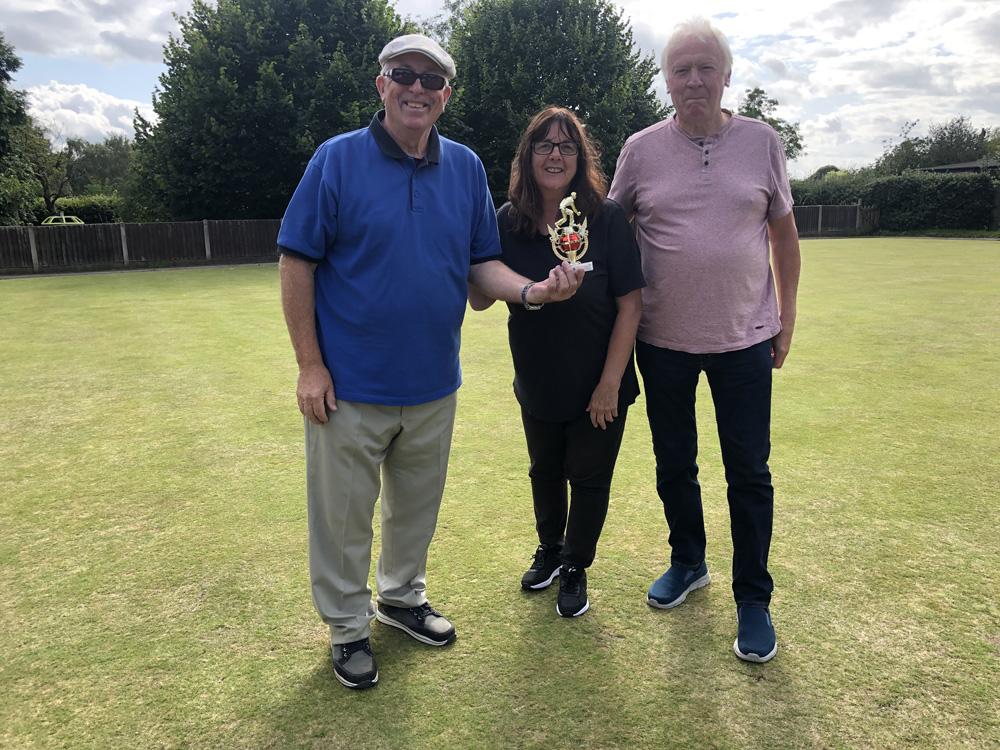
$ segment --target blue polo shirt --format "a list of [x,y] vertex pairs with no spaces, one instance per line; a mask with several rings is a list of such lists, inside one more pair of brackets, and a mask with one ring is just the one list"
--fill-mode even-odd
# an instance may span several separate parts
[[279,251],[318,264],[315,273],[316,321],[319,345],[338,399],[382,405],[416,405],[445,397],[461,386],[460,331],[467,304],[467,280],[470,264],[501,258],[496,218],[481,161],[469,148],[439,136],[432,128],[426,157],[418,160],[406,155],[382,126],[384,111],[378,112],[368,128],[339,135],[322,144],[312,158],[286,210],[278,237]]

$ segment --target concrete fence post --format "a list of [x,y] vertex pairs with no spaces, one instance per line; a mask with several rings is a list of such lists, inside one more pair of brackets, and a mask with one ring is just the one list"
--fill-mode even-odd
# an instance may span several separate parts
[[122,248],[123,264],[127,266],[129,263],[129,257],[127,241],[125,224],[120,224],[120,231]]
[[32,225],[28,225],[28,229],[30,252],[32,260],[33,270],[37,273],[40,269],[40,265],[37,248],[35,232],[35,227]]
[[209,220],[203,220],[204,243],[205,247],[205,255],[207,260],[211,260],[211,248],[209,228]]
[[817,234],[821,236],[823,228],[823,207],[821,204],[818,208],[818,223]]

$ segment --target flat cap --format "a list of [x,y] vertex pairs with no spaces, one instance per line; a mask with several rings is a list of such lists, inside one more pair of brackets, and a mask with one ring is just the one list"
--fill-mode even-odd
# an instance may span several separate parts
[[425,36],[417,34],[411,34],[395,38],[386,45],[379,56],[379,63],[384,66],[386,61],[407,53],[417,53],[425,55],[441,68],[445,73],[448,79],[454,78],[456,74],[455,63],[449,54],[435,41]]

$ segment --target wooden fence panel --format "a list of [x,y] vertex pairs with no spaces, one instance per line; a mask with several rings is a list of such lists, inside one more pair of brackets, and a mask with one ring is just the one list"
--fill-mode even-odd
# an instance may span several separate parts
[[800,236],[823,236],[862,233],[871,233],[878,229],[879,210],[853,205],[806,205],[793,208],[797,228]]
[[0,269],[33,269],[30,247],[29,228],[18,226],[16,227],[0,227]]
[[867,234],[875,232],[879,228],[880,209],[874,208],[863,207],[860,209],[859,226],[859,232],[863,234]]
[[855,233],[857,226],[857,206],[849,206],[828,205],[823,207],[823,215],[822,234],[843,233]]
[[117,224],[89,224],[70,226],[41,226],[33,228],[40,269],[78,267],[92,265],[123,264],[120,229]]
[[[135,266],[222,263],[244,260],[259,261],[276,259],[276,241],[281,220],[238,220],[123,224],[95,224],[80,226],[0,227],[0,272],[29,273],[35,270],[63,270],[84,271],[98,268]],[[793,210],[799,234],[803,236],[822,236],[833,234],[871,233],[878,229],[879,210],[855,206],[795,206]],[[30,239],[33,232],[39,268],[34,267]],[[123,231],[126,238],[128,261],[125,265],[122,243]],[[210,258],[205,246],[206,233],[209,241]]]
[[204,225],[200,222],[169,222],[125,224],[126,238],[130,263],[171,262],[187,260],[205,260]]
[[280,227],[280,219],[265,220],[208,221],[211,255],[213,259],[275,258],[278,231]]
[[794,218],[799,235],[819,234],[819,206],[793,206]]

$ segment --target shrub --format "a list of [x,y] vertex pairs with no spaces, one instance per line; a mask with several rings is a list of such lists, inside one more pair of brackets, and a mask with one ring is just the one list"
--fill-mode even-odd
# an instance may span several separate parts
[[792,180],[791,185],[792,196],[796,205],[851,205],[857,203],[863,190],[873,178],[868,171],[852,172],[838,170],[825,173],[820,179]]
[[[106,194],[102,195],[84,195],[59,198],[56,202],[56,206],[59,211],[67,215],[75,215],[88,224],[95,223],[112,223],[121,221],[121,197],[116,194]],[[34,224],[40,224],[48,215],[43,201],[39,198],[34,205]]]
[[992,217],[994,202],[994,184],[989,175],[984,173],[940,174],[911,171],[901,175],[876,179],[865,186],[860,195],[863,204],[880,208],[880,228],[889,231],[902,231],[926,229],[960,229],[979,230],[988,228]]

